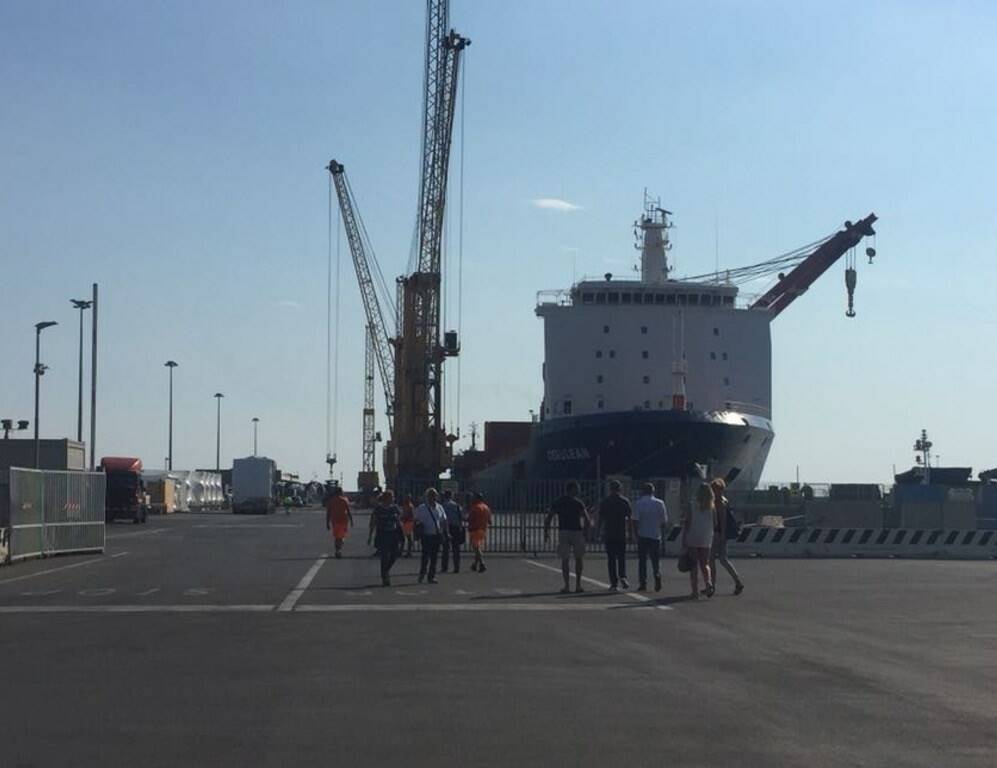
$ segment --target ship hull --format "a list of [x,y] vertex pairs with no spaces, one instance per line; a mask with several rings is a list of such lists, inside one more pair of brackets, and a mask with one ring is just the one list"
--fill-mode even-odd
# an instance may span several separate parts
[[525,480],[591,478],[614,475],[643,479],[688,476],[695,471],[694,465],[706,466],[711,476],[736,475],[736,486],[753,487],[759,478],[774,436],[770,420],[761,417],[732,411],[710,413],[660,410],[585,415],[547,420],[534,425],[529,444],[523,452],[511,459],[483,470],[477,476],[483,480]]

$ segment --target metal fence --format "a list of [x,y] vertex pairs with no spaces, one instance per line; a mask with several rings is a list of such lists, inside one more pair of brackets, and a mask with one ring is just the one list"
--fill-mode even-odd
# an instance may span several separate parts
[[73,552],[103,551],[105,544],[105,477],[103,473],[39,470],[11,468],[9,472],[10,560]]
[[[566,492],[567,480],[476,481],[470,484],[462,481],[438,480],[433,482],[411,481],[399,484],[398,502],[410,495],[416,506],[420,503],[426,488],[435,487],[441,491],[452,490],[458,501],[466,506],[472,493],[482,493],[492,512],[492,523],[488,531],[487,546],[491,552],[528,553],[554,552],[557,546],[557,520],[551,521],[550,542],[544,542],[544,519],[554,501]],[[648,481],[654,483],[657,495],[665,500],[672,520],[678,522],[680,486],[679,480],[656,478]],[[579,498],[594,513],[600,501],[608,491],[608,477],[600,480],[577,480],[580,488]],[[633,500],[638,495],[641,481],[621,477],[622,492]],[[587,532],[589,545],[602,549],[599,529],[594,529]],[[636,540],[628,544],[629,550],[636,551]]]

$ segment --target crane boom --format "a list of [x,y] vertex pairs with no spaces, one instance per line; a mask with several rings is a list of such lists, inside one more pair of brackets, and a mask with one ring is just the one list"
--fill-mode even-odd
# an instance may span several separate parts
[[848,221],[843,228],[819,245],[814,252],[787,274],[781,277],[776,285],[750,305],[750,309],[759,309],[764,310],[776,316],[789,306],[797,297],[803,293],[828,269],[843,255],[856,245],[864,238],[876,234],[871,225],[878,219],[874,213],[870,213],[867,217],[855,223]]
[[327,167],[335,186],[345,229],[358,281],[367,322],[370,343],[373,347],[384,390],[390,432],[394,407],[394,353],[370,268],[370,260],[374,258],[372,253],[368,255],[368,248],[362,233],[362,226],[352,192],[343,165],[332,159]]

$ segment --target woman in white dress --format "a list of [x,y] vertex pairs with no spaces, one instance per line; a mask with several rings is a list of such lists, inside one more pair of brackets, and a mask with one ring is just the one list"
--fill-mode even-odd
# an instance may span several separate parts
[[690,554],[694,562],[693,566],[690,570],[691,595],[694,600],[699,598],[697,569],[702,572],[705,584],[705,594],[710,598],[714,593],[714,586],[710,566],[710,555],[712,547],[715,524],[715,512],[714,493],[709,483],[702,483],[697,490],[695,501],[687,511],[683,523],[682,545]]

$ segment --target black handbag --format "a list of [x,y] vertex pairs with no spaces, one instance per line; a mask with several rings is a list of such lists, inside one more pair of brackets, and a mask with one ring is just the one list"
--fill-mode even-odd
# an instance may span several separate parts
[[691,553],[688,549],[682,551],[677,560],[677,567],[679,572],[686,573],[690,572],[695,566],[695,561]]

